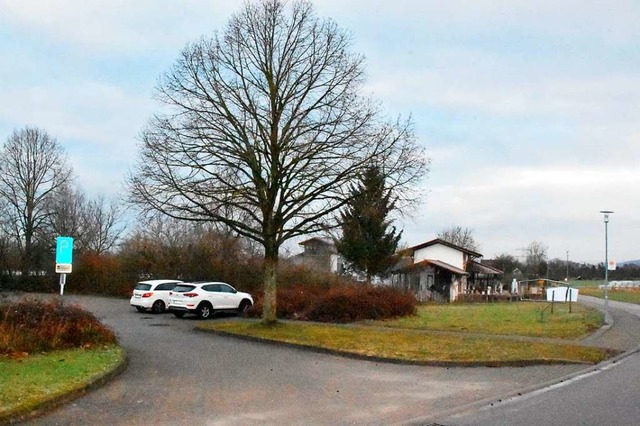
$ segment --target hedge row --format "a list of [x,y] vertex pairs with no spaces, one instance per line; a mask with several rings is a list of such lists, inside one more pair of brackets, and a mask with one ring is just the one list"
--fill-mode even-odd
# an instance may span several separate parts
[[[249,258],[233,261],[213,257],[202,259],[198,270],[190,267],[191,262],[170,268],[150,267],[138,259],[133,259],[123,255],[84,253],[74,258],[73,273],[67,275],[64,293],[101,295],[119,297],[128,297],[138,281],[149,279],[179,279],[185,281],[201,281],[206,280],[227,282],[240,290],[255,294],[262,290],[263,283],[263,267],[261,258]],[[324,289],[349,282],[346,278],[330,273],[317,271],[299,266],[288,264],[284,261],[279,264],[277,279],[279,287],[284,288],[294,285],[317,286]],[[50,271],[47,275],[26,277],[26,279],[19,277],[10,278],[0,275],[0,289],[34,292],[55,293],[59,291],[59,275]]]
[[[329,288],[317,286],[296,286],[278,289],[277,298],[277,316],[281,319],[293,319],[309,321],[345,323],[366,320],[380,320],[416,314],[416,300],[413,295],[388,287],[377,287],[361,284],[350,285],[341,285]],[[246,314],[251,317],[258,317],[262,315],[263,299],[260,294],[254,305]]]

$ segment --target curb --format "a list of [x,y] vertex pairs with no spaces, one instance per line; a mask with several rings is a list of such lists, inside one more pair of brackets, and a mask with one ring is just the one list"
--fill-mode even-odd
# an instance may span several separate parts
[[122,360],[112,369],[95,378],[90,382],[83,385],[82,386],[67,393],[47,399],[37,404],[34,408],[26,409],[18,409],[0,416],[0,425],[7,425],[19,423],[29,419],[41,416],[60,406],[68,403],[106,384],[114,379],[126,369],[129,362],[128,356],[125,351]]
[[566,382],[581,376],[598,371],[603,370],[640,351],[640,344],[638,346],[612,358],[606,360],[596,365],[591,366],[565,376],[528,386],[519,391],[515,391],[502,397],[493,397],[487,398],[443,411],[434,415],[419,417],[402,422],[397,424],[404,425],[418,425],[431,424],[434,420],[447,418],[456,414],[460,414],[469,411],[478,409],[485,406],[492,406],[506,402],[512,399],[522,397],[539,390]]
[[558,359],[552,360],[536,359],[512,361],[426,361],[406,360],[365,355],[326,348],[321,348],[311,345],[277,341],[258,337],[241,335],[233,333],[218,330],[206,329],[197,326],[193,329],[198,332],[209,333],[241,340],[282,347],[286,347],[304,351],[339,356],[344,358],[368,361],[378,363],[382,363],[402,365],[411,365],[452,368],[457,367],[473,368],[488,367],[520,367],[552,365],[563,365],[567,364],[588,365],[594,369],[594,365],[589,363]]

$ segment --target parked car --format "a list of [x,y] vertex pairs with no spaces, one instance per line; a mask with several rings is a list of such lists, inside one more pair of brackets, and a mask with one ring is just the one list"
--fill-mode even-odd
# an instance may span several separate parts
[[240,313],[252,306],[253,302],[253,298],[250,294],[238,291],[229,284],[221,282],[195,282],[191,283],[182,283],[176,286],[169,294],[169,303],[168,308],[176,317],[181,318],[187,313],[193,313],[203,319],[210,318],[214,313],[223,311]]
[[142,281],[137,284],[134,289],[129,303],[136,308],[139,312],[143,312],[149,309],[154,313],[160,313],[165,311],[169,303],[169,292],[178,284],[183,282],[179,280],[172,280],[163,279],[159,280],[154,280]]

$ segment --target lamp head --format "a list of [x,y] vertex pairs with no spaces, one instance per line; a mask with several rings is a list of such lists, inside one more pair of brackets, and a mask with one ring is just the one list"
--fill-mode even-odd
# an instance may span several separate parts
[[608,223],[609,219],[609,214],[615,213],[613,211],[603,210],[605,211],[600,211],[600,213],[604,214],[604,222],[607,223]]

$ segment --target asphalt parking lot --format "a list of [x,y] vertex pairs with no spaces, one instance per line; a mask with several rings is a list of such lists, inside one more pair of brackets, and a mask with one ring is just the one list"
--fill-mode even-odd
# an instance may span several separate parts
[[[42,417],[31,420],[28,424],[59,425],[109,424],[114,425],[148,424],[233,425],[274,424],[304,425],[315,424],[393,424],[434,417],[466,405],[511,394],[537,383],[543,383],[584,368],[584,366],[570,365],[500,368],[455,368],[411,366],[356,360],[292,348],[252,342],[195,331],[194,326],[200,321],[191,316],[179,320],[170,314],[139,313],[128,304],[128,300],[82,296],[65,296],[65,303],[76,303],[95,313],[99,319],[114,329],[128,354],[129,364],[126,370],[112,382]],[[227,317],[209,320],[222,321],[231,319]]]

